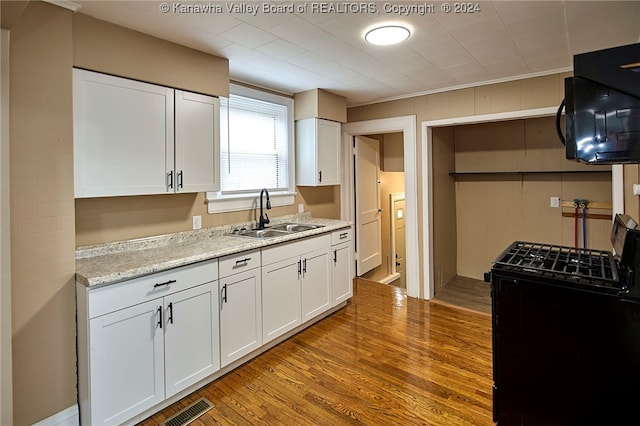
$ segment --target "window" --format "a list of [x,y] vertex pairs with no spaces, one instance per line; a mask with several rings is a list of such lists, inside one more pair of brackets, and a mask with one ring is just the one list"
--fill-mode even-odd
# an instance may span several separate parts
[[231,85],[230,98],[221,98],[220,107],[220,192],[207,193],[208,209],[209,213],[249,209],[255,206],[254,201],[262,188],[268,188],[272,205],[290,205],[294,203],[293,114],[293,99],[236,85]]

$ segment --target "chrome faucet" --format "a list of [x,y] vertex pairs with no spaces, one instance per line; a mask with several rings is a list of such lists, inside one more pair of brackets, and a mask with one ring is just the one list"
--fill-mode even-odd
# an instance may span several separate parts
[[269,198],[269,194],[266,188],[263,188],[260,193],[260,213],[258,229],[264,229],[266,224],[270,223],[268,216],[264,211],[263,206],[263,194],[266,194],[266,209],[271,209],[270,199]]

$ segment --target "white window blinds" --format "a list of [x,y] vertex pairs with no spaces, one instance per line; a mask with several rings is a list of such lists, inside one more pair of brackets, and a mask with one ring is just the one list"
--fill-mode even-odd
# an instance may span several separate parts
[[220,125],[221,139],[221,194],[236,194],[254,192],[264,188],[274,191],[287,191],[289,183],[288,111],[287,106],[232,94],[227,98],[221,98],[221,121]]

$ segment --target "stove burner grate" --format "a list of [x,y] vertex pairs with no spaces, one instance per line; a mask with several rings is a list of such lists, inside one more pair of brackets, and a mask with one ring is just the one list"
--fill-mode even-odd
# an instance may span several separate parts
[[619,280],[617,266],[611,253],[606,251],[580,249],[555,245],[516,241],[508,247],[496,261],[495,265],[502,266],[507,268],[546,275],[557,278],[569,278],[574,281],[596,282],[600,284],[618,286]]

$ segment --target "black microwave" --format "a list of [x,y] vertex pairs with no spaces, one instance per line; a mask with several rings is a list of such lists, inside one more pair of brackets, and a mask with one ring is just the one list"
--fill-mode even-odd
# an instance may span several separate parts
[[[566,158],[587,163],[600,164],[640,163],[640,44],[625,46],[574,56],[574,77],[565,79],[565,99],[558,112],[556,122],[560,136],[566,147]],[[565,123],[565,136],[560,133],[560,117],[563,104],[566,108]]]

